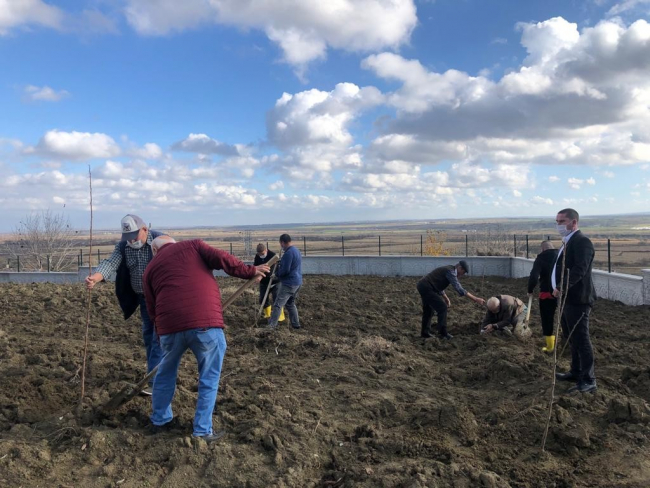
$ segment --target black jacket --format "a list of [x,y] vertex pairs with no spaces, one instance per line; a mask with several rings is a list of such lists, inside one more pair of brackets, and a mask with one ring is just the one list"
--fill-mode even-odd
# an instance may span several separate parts
[[[275,255],[275,253],[267,249],[267,254],[265,258],[260,258],[256,253],[254,260],[254,266],[258,266],[266,263],[272,259]],[[267,285],[270,281],[271,277],[271,273],[270,273],[260,281],[260,285]]]
[[[120,251],[122,255],[121,263],[116,273],[115,289],[119,304],[123,312],[125,320],[129,318],[137,309],[139,305],[140,299],[139,295],[134,291],[131,285],[130,272],[127,265],[125,252],[127,241],[120,241]],[[150,230],[151,235],[153,239],[165,234],[161,232]]]
[[532,294],[539,281],[540,288],[540,292],[547,292],[551,293],[553,290],[551,280],[552,271],[557,259],[558,251],[557,249],[548,249],[537,255],[537,256],[530,274],[528,284],[528,292]]
[[[566,267],[568,274],[568,287],[564,287],[567,291],[567,304],[574,305],[592,305],[597,298],[595,289],[593,284],[592,271],[593,263],[595,252],[592,242],[578,230],[570,239],[563,253],[566,252]],[[556,265],[556,281],[558,288],[562,278],[562,264],[563,256],[560,255]]]

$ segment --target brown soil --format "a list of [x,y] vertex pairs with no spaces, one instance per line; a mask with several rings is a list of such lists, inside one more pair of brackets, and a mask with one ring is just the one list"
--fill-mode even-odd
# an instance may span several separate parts
[[[144,375],[144,357],[137,319],[123,322],[109,284],[94,292],[86,407],[80,419],[73,415],[80,389],[78,376],[85,320],[85,293],[81,285],[59,286],[45,284],[0,285],[0,487],[205,487],[209,486],[292,487],[580,487],[650,487],[649,425],[650,377],[650,309],[600,300],[594,310],[591,323],[597,364],[598,393],[585,395],[565,396],[566,384],[558,384],[546,454],[540,451],[551,381],[551,359],[543,353],[536,307],[533,312],[534,339],[524,345],[511,338],[478,335],[481,310],[469,302],[452,296],[449,331],[456,336],[451,343],[419,339],[420,303],[413,278],[308,277],[299,301],[303,330],[268,332],[252,327],[255,296],[248,292],[226,314],[228,347],[215,415],[215,426],[229,432],[223,440],[211,446],[190,437],[196,393],[196,367],[191,352],[184,356],[174,408],[183,428],[154,436],[147,431],[150,399],[141,396],[110,415],[98,416],[98,407],[125,384]],[[525,281],[487,278],[483,295],[502,293],[525,295]],[[226,297],[241,281],[220,280]],[[467,279],[467,288],[481,293],[481,279]]]

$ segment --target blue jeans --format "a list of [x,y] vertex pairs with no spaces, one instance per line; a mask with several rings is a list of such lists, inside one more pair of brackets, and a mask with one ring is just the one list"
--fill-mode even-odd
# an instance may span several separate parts
[[[163,355],[155,329],[154,325],[151,320],[148,313],[144,296],[140,296],[139,300],[140,306],[140,311],[142,322],[142,334],[146,352],[147,362],[147,372],[149,372],[160,363]],[[153,386],[153,379],[149,384],[149,386]]]
[[277,285],[278,289],[274,302],[271,316],[268,322],[268,326],[272,328],[276,328],[283,308],[285,308],[288,313],[289,318],[292,328],[300,328],[299,317],[296,302],[301,285],[293,286],[288,286],[280,283]]
[[226,351],[226,342],[223,329],[216,328],[194,329],[160,336],[160,341],[164,355],[154,382],[152,402],[153,412],[150,418],[154,425],[163,425],[173,420],[173,414],[171,406],[176,387],[176,378],[182,355],[189,348],[194,354],[197,360],[199,373],[198,396],[194,420],[193,435],[198,437],[212,434],[212,416],[216,400],[223,359]]

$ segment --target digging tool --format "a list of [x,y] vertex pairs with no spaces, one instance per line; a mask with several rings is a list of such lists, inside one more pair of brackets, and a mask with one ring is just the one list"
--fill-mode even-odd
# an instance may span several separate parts
[[260,315],[261,315],[272,287],[276,285],[272,285],[272,278],[275,272],[279,258],[276,254],[275,256],[270,259],[266,264],[273,263],[273,267],[269,275],[271,279],[267,288],[259,309],[256,315],[255,324],[259,319]]
[[528,307],[526,317],[523,323],[515,328],[513,332],[516,337],[521,340],[526,340],[532,333],[532,332],[529,326],[529,321],[531,312],[532,304],[532,300],[533,298],[531,294],[528,301]]
[[[126,403],[139,394],[148,382],[154,377],[158,370],[158,366],[156,366],[139,382],[135,385],[130,384],[123,387],[121,391],[114,396],[101,407],[100,411],[108,411],[113,410]],[[224,310],[234,302],[244,291],[257,282],[257,276],[249,280],[234,292],[222,305],[222,310]],[[276,256],[268,262],[274,261],[277,262]]]

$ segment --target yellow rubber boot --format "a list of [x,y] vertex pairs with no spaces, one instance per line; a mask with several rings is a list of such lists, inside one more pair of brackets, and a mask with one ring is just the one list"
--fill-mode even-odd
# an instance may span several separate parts
[[266,319],[270,318],[271,316],[272,307],[270,306],[266,307],[265,307],[263,311],[263,317]]
[[556,336],[545,336],[547,346],[542,348],[542,352],[550,353],[554,352]]
[[280,316],[278,320],[280,322],[285,321],[284,309],[282,307]]

